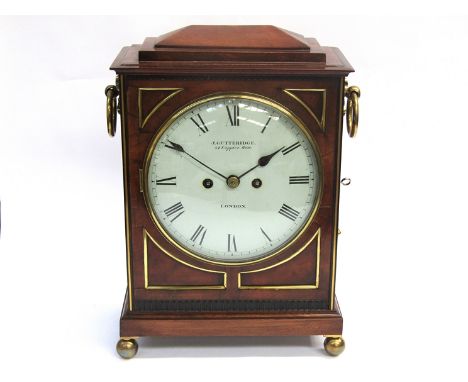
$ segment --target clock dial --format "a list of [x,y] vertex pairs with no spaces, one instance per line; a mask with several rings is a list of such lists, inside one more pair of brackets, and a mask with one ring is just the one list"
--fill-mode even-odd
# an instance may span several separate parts
[[321,173],[317,150],[297,119],[279,105],[253,96],[218,96],[187,107],[172,118],[153,142],[146,161],[146,181],[145,198],[154,219],[166,235],[188,252],[209,261],[224,263],[240,263],[254,261],[275,253],[293,240],[311,219],[317,205],[321,187]]

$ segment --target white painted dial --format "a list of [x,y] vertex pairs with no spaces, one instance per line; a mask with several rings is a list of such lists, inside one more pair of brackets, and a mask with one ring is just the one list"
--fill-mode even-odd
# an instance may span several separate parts
[[319,157],[314,145],[299,126],[299,122],[280,106],[259,97],[241,96],[224,96],[199,102],[182,110],[155,139],[148,154],[146,169],[146,199],[153,216],[166,235],[188,252],[209,261],[224,263],[240,263],[254,261],[273,254],[293,240],[311,217],[317,203],[321,185]]

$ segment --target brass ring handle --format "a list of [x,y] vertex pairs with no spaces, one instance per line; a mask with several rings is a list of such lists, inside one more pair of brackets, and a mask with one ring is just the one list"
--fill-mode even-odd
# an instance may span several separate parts
[[107,129],[108,133],[111,137],[115,136],[116,130],[116,124],[117,102],[117,97],[119,93],[118,89],[115,85],[110,85],[105,88],[105,93],[107,97],[106,111],[107,119]]
[[360,91],[359,87],[355,86],[350,86],[345,89],[345,95],[347,98],[346,114],[347,128],[348,133],[351,138],[355,137],[357,133],[358,128],[359,116],[359,103]]

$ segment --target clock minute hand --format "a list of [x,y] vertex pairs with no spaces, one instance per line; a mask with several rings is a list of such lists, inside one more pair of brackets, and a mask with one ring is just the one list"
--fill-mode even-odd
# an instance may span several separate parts
[[220,176],[227,181],[227,177],[220,173],[215,170],[199,160],[184,150],[184,148],[180,145],[174,142],[170,141],[167,141],[172,145],[165,144],[165,146],[176,151],[182,152],[194,160],[210,170]]
[[252,171],[259,166],[262,167],[266,166],[275,155],[285,147],[284,145],[283,147],[268,155],[263,156],[259,158],[258,162],[259,163],[247,171],[242,174],[238,177],[239,179],[245,175]]

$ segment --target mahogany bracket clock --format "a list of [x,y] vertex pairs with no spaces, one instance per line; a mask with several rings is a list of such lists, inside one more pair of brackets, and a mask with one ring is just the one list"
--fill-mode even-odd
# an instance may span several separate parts
[[107,86],[107,129],[112,137],[116,132],[116,114],[120,113],[122,132],[123,177],[125,201],[127,288],[120,321],[120,340],[117,345],[118,353],[125,358],[134,357],[138,347],[136,338],[143,336],[256,336],[325,335],[325,350],[333,356],[343,352],[342,317],[335,295],[335,278],[338,232],[342,122],[345,114],[349,136],[354,136],[357,130],[359,88],[346,86],[345,77],[354,70],[337,48],[320,46],[317,41],[273,26],[190,26],[156,38],[148,38],[141,44],[123,48],[110,68],[118,73],[116,86]]

